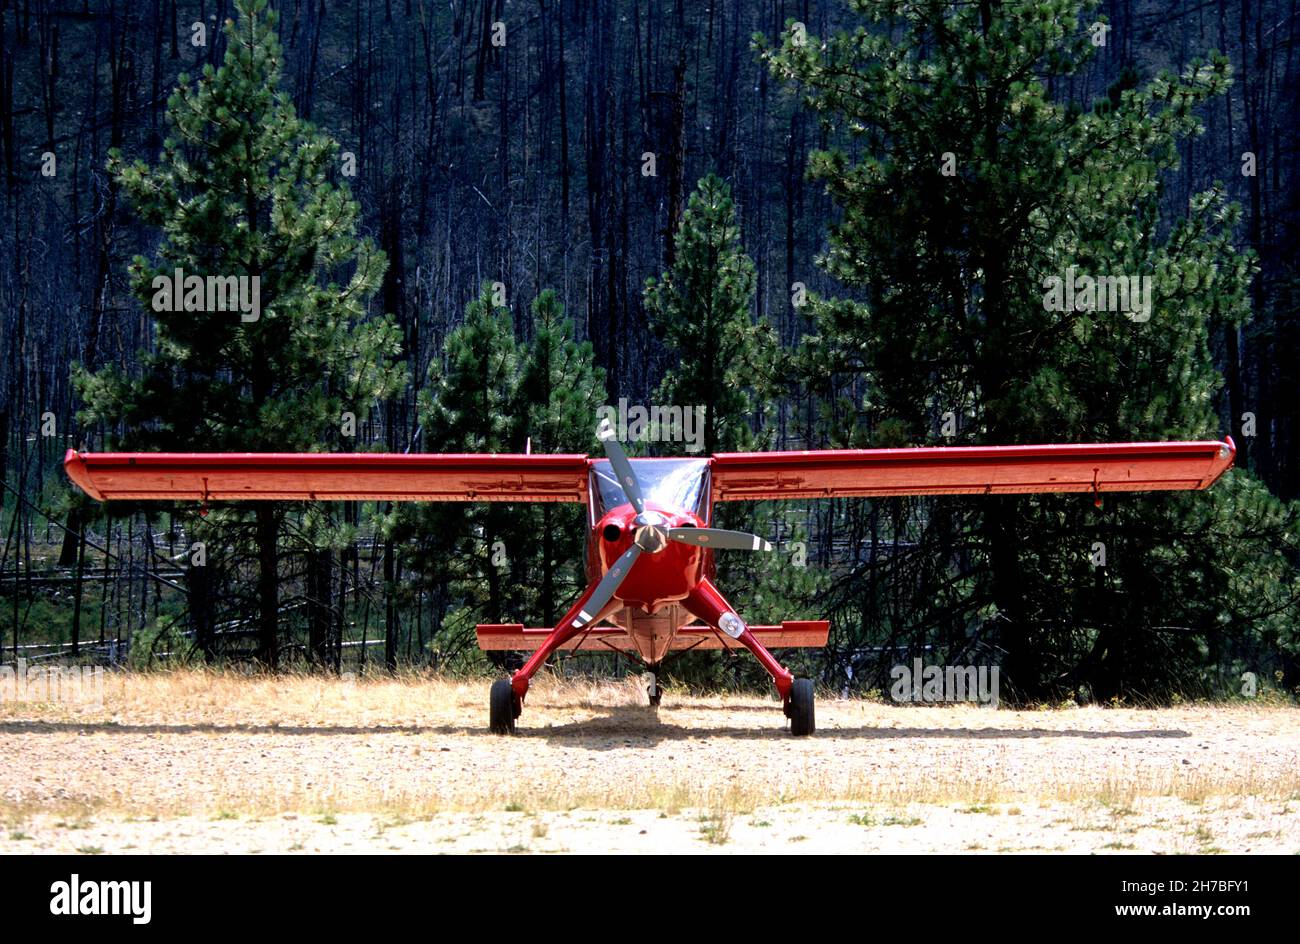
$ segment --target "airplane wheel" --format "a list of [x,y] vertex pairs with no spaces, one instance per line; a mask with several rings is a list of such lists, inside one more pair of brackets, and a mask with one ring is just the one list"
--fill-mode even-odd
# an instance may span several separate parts
[[815,729],[814,691],[813,682],[808,679],[794,679],[792,686],[787,711],[790,721],[790,733],[795,736],[807,736],[813,734]]
[[490,733],[501,735],[509,735],[515,733],[515,719],[517,715],[513,689],[510,679],[496,680],[492,685],[490,695]]
[[647,693],[650,705],[656,707],[660,705],[662,694],[662,687],[659,685],[657,673],[651,672],[650,679],[647,689]]

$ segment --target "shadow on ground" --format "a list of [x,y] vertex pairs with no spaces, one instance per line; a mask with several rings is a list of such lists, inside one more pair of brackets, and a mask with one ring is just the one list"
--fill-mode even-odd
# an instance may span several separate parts
[[[642,706],[624,706],[600,709],[605,712],[601,717],[557,726],[529,728],[525,722],[527,714],[520,721],[516,736],[544,738],[594,750],[610,750],[626,746],[630,742],[654,743],[716,737],[746,740],[796,740],[788,734],[779,707],[773,705],[771,726],[761,728],[705,725],[683,726],[665,722],[653,708]],[[1100,731],[1086,729],[970,727],[944,728],[860,726],[840,727],[822,725],[813,737],[817,740],[849,740],[864,739],[887,740],[914,739],[977,740],[1078,738],[1087,739],[1189,738],[1190,733],[1180,729],[1139,729]]]
[[[721,725],[678,725],[660,715],[672,713],[646,706],[584,706],[602,713],[598,717],[560,725],[529,727],[527,710],[521,719],[515,737],[545,739],[594,750],[614,750],[627,745],[718,738],[765,741],[791,738],[778,705],[772,705],[770,726],[744,727]],[[456,735],[489,736],[485,718],[461,725],[294,725],[187,723],[149,723],[12,721],[0,722],[0,734],[32,735],[55,734],[166,735],[214,734],[251,734],[293,736]],[[1082,738],[1086,739],[1137,739],[1190,737],[1190,733],[1179,729],[1090,730],[1066,728],[934,727],[832,726],[824,723],[813,737],[818,740],[874,739],[879,740],[923,739],[966,740]],[[729,707],[716,710],[729,712],[735,709]]]

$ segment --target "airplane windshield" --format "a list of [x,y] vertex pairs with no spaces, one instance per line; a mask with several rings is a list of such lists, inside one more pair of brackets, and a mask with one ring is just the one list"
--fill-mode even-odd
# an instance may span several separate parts
[[[633,459],[632,463],[645,500],[661,506],[691,511],[700,514],[704,514],[705,490],[709,459]],[[592,465],[592,477],[596,486],[593,490],[593,497],[597,504],[595,518],[601,517],[609,510],[629,502],[606,459]]]

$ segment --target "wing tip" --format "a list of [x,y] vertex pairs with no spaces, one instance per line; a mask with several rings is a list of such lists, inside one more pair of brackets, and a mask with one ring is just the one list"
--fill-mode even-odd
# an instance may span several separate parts
[[92,498],[101,502],[106,501],[105,497],[93,484],[85,459],[77,450],[69,448],[65,454],[64,464],[65,472],[71,481]]
[[1207,489],[1217,481],[1226,471],[1234,466],[1237,450],[1236,444],[1231,435],[1226,435],[1220,444],[1211,470],[1200,486],[1201,490]]

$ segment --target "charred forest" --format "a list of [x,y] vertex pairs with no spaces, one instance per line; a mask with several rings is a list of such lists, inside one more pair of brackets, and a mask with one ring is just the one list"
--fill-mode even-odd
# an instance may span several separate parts
[[[92,661],[137,668],[184,664],[294,670],[500,672],[473,644],[476,622],[552,625],[583,587],[581,507],[372,503],[95,503],[62,470],[65,451],[597,452],[597,412],[670,405],[702,418],[699,444],[646,434],[628,444],[636,454],[890,446],[1235,439],[1236,467],[1210,490],[1183,494],[966,496],[742,503],[722,523],[768,537],[773,555],[719,563],[738,606],[752,620],[830,619],[830,646],[791,659],[832,691],[888,691],[891,667],[913,661],[1002,666],[1005,692],[1023,701],[1158,702],[1300,691],[1300,402],[1298,398],[1300,17],[1295,0],[1015,0],[947,3],[924,0],[0,0],[0,663]],[[233,289],[229,306],[158,300],[159,276],[242,275],[261,273],[259,298]],[[762,670],[743,659],[692,653],[673,666],[678,680],[703,687],[763,685]],[[1054,304],[1048,287],[1122,281],[1128,305]],[[614,654],[561,656],[557,672],[638,671]]]

